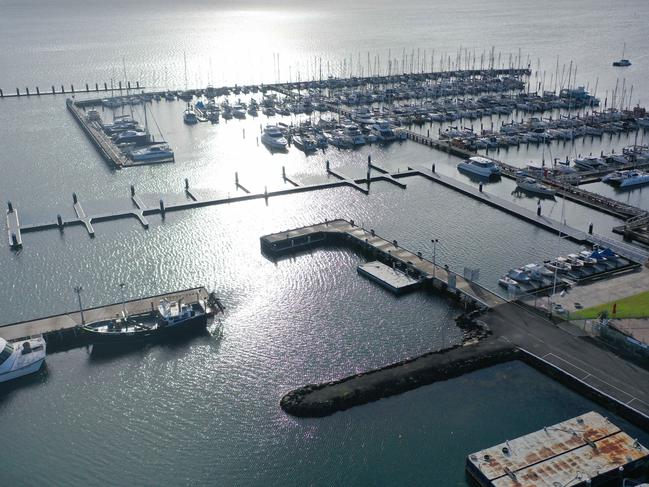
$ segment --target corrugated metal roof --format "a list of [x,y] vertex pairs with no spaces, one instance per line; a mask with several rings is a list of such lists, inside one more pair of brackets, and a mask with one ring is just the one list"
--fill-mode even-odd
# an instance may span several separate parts
[[583,415],[469,455],[468,461],[476,467],[492,485],[497,487],[544,486],[552,487],[578,484],[580,479],[586,480],[649,456],[649,451],[626,434],[606,418],[595,412],[590,412]]

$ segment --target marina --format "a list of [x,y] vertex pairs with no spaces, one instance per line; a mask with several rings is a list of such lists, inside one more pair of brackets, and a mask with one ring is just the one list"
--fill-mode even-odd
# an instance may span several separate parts
[[163,485],[172,477],[178,485],[369,485],[627,487],[649,481],[649,378],[646,365],[646,291],[649,260],[649,81],[646,28],[649,6],[638,0],[547,3],[544,16],[532,0],[449,3],[376,1],[351,5],[265,2],[169,4],[47,2],[12,2],[0,17],[1,53],[0,192],[5,203],[5,245],[0,245],[0,265],[6,278],[0,289],[0,427],[12,446],[4,451],[0,484],[46,483],[78,487],[98,484]]

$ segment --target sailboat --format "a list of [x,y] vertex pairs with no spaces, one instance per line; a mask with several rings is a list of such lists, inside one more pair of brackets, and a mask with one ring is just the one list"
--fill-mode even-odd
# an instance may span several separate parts
[[626,44],[624,43],[623,51],[621,59],[613,62],[613,66],[620,67],[626,67],[631,66],[631,64],[630,60],[624,58],[625,48],[626,48]]
[[185,124],[192,125],[197,123],[198,122],[198,118],[193,108],[190,104],[191,103],[187,103],[187,106],[183,113],[183,120]]
[[[133,149],[129,152],[129,156],[134,164],[138,164],[159,162],[174,161],[174,151],[162,140],[156,143],[149,130],[148,120],[146,108],[146,102],[143,106],[144,110],[145,132],[147,136],[147,143],[146,147]],[[162,139],[162,134],[158,126],[158,129]],[[157,126],[157,123],[154,118],[155,125]]]

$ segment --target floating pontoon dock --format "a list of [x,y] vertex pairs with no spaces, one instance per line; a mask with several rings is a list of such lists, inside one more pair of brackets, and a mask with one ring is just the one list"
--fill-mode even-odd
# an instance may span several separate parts
[[617,480],[616,485],[621,485],[621,479],[649,460],[649,450],[597,412],[589,412],[580,416],[489,448],[469,455],[466,462],[467,473],[482,487],[547,487],[568,486],[572,487],[606,485]]
[[402,294],[418,286],[422,281],[414,278],[406,273],[377,261],[372,261],[357,266],[358,273],[396,294]]

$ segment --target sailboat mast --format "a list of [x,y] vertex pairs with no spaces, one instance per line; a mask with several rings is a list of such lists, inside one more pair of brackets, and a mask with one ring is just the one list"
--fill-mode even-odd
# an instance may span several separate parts
[[186,92],[188,88],[187,73],[187,66],[186,53],[184,50],[183,54],[184,60],[184,76],[185,86],[185,90]]

